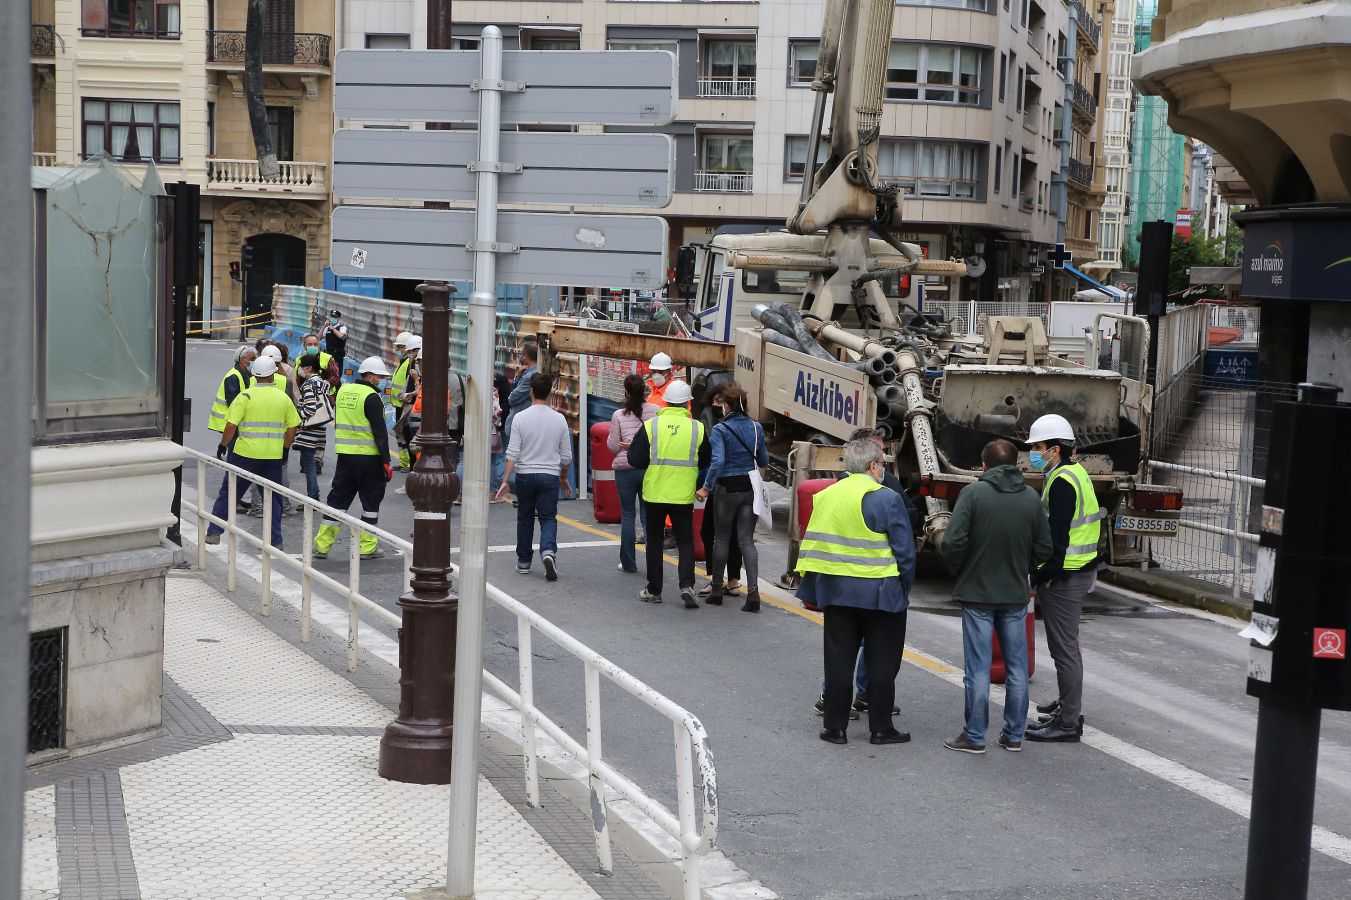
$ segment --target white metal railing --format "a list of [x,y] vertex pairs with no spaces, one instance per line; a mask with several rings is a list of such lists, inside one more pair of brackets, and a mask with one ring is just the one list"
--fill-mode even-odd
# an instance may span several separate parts
[[696,171],[694,175],[694,188],[695,192],[752,193],[752,173],[745,172]]
[[698,96],[702,98],[730,97],[743,98],[754,98],[756,94],[756,79],[752,77],[712,77],[702,76],[697,79]]
[[54,167],[56,164],[56,153],[52,152],[32,152],[32,165],[38,167]]
[[251,191],[327,195],[325,180],[326,164],[317,162],[279,161],[280,171],[276,178],[263,178],[257,159],[237,159],[207,158],[207,191]]
[[[613,872],[607,789],[628,803],[679,843],[684,900],[698,900],[700,860],[715,844],[718,821],[716,774],[707,733],[698,718],[490,583],[487,598],[515,617],[517,623],[519,692],[485,669],[483,685],[520,714],[527,799],[532,808],[540,806],[538,730],[588,770],[597,856],[603,874]],[[360,616],[363,611],[398,629],[402,618],[361,593],[359,536],[366,531],[404,554],[404,591],[409,589],[412,543],[287,488],[260,479],[245,470],[188,447],[183,450],[196,464],[197,500],[182,499],[182,508],[197,517],[198,569],[206,568],[206,530],[211,522],[226,530],[227,590],[235,591],[239,540],[261,551],[260,613],[270,615],[272,563],[279,562],[301,571],[300,629],[302,642],[310,641],[312,592],[315,584],[330,589],[348,601],[348,668],[356,670]],[[677,790],[677,812],[673,814],[603,759],[600,681],[602,677],[670,721],[673,727]],[[535,630],[580,661],[584,665],[585,745],[573,738],[535,706],[532,640]],[[348,581],[344,583],[313,567],[312,545],[315,512],[337,521],[350,532]],[[270,545],[272,498],[276,493],[303,507],[304,550],[298,559]],[[256,481],[263,490],[262,539],[236,524],[239,478]],[[228,478],[226,519],[215,518],[209,511],[214,493],[207,494],[207,468],[219,469]]]

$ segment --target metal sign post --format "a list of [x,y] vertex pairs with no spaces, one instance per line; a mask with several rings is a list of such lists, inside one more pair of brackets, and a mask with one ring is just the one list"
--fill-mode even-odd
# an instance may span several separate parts
[[[456,643],[451,779],[451,804],[447,879],[448,893],[452,898],[473,898],[474,884],[482,678],[482,637],[485,617],[488,508],[489,504],[490,450],[487,440],[467,440],[464,461],[465,486],[462,517],[460,588],[460,620]],[[502,79],[502,33],[496,26],[487,26],[482,33],[481,56],[478,175],[473,288],[469,301],[467,361],[466,434],[486,435],[490,426],[493,346],[495,337],[498,176]]]

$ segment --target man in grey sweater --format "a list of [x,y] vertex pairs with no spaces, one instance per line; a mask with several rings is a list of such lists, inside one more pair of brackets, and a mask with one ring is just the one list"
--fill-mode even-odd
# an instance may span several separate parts
[[540,524],[540,552],[547,580],[557,581],[557,508],[560,489],[566,497],[572,494],[568,471],[572,460],[571,435],[566,419],[547,404],[554,380],[547,373],[537,372],[530,378],[531,405],[515,415],[507,451],[503,480],[493,499],[499,501],[504,498],[514,473],[517,504],[517,574],[528,574],[533,557],[534,520],[538,517]]

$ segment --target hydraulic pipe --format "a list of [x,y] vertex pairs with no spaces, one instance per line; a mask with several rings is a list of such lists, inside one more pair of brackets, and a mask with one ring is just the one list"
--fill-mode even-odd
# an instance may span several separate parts
[[[898,365],[901,370],[901,384],[908,410],[908,426],[913,439],[918,467],[921,475],[937,475],[941,473],[939,454],[933,433],[931,408],[924,396],[919,373],[924,365],[913,346],[905,346],[898,353]],[[936,540],[945,529],[950,513],[946,503],[933,497],[925,497],[927,515],[925,519],[925,535]]]
[[904,393],[898,384],[891,383],[874,387],[874,392],[878,399],[887,403],[893,406],[904,402]]

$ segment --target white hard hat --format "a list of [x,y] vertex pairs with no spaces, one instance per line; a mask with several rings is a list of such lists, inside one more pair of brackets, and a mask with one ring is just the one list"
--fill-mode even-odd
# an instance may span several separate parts
[[359,368],[359,374],[363,375],[368,374],[376,374],[382,377],[389,377],[391,374],[384,360],[377,356],[372,356],[365,359],[361,364]]
[[1071,425],[1064,417],[1057,414],[1049,414],[1039,417],[1032,425],[1027,440],[1029,444],[1041,442],[1060,441],[1075,442],[1075,437]]
[[672,360],[670,356],[663,352],[659,352],[650,359],[649,368],[652,370],[664,371],[672,368]]
[[662,396],[669,404],[676,405],[680,405],[689,402],[692,398],[692,392],[690,387],[684,380],[676,379],[670,382]]
[[407,347],[409,339],[413,337],[412,333],[405,331],[398,334],[394,340],[394,346],[397,347],[402,346]]
[[407,341],[404,344],[406,350],[420,350],[423,345],[423,339],[418,335],[410,334]]
[[270,357],[279,363],[283,357],[282,351],[275,345],[269,344],[264,346],[261,352],[261,355]]
[[250,366],[250,371],[255,376],[264,377],[274,375],[277,371],[277,360],[269,354],[265,353],[256,358]]

